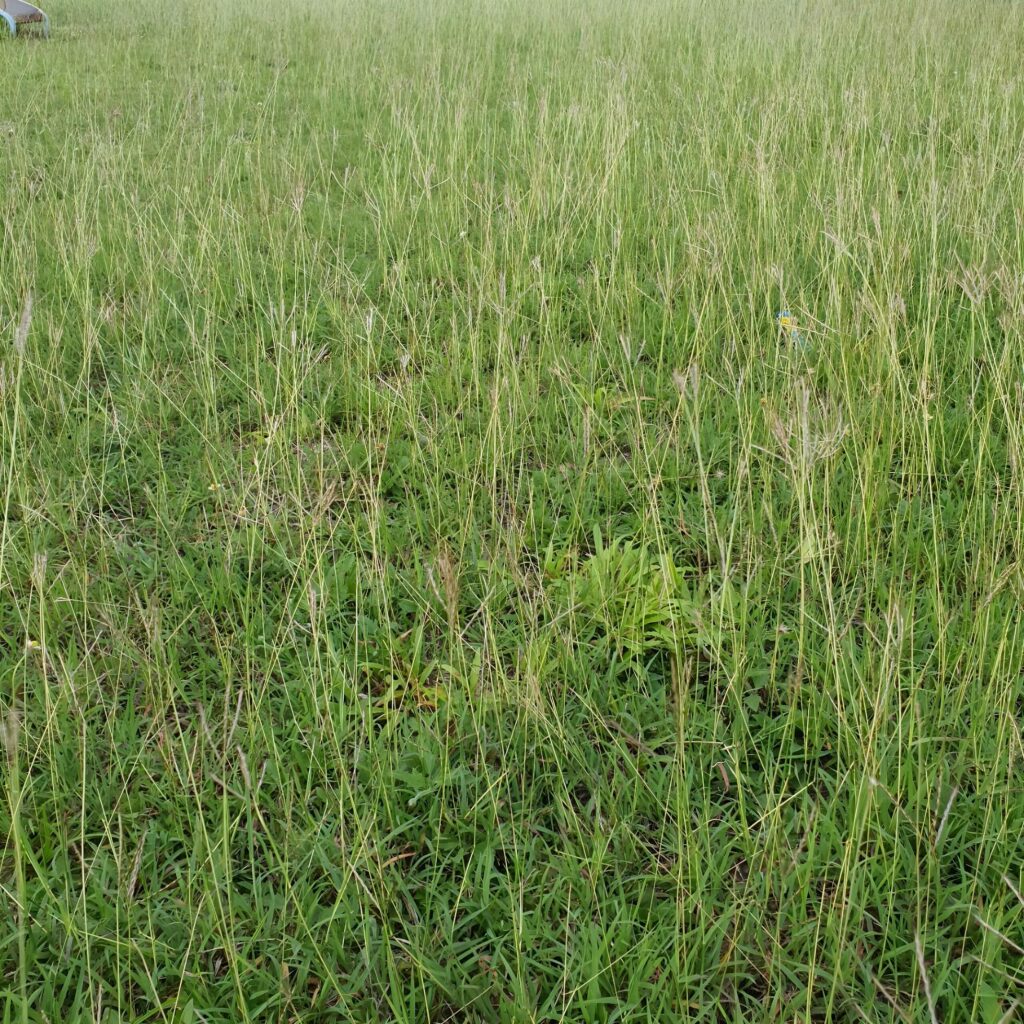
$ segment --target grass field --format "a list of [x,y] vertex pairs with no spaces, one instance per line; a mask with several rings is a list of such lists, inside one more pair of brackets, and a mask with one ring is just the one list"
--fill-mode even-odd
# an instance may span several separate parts
[[0,1022],[214,1022],[1009,1022],[1024,1018],[1024,142],[1024,8],[1008,0],[627,0],[52,1],[53,37],[0,43],[0,726]]

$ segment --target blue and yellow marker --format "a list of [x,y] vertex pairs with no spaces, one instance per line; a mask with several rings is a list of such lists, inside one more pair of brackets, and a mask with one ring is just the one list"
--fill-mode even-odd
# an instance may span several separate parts
[[799,329],[797,320],[789,310],[783,310],[777,313],[776,318],[777,323],[781,331],[785,333],[792,344],[802,347],[805,343],[805,338],[803,334]]

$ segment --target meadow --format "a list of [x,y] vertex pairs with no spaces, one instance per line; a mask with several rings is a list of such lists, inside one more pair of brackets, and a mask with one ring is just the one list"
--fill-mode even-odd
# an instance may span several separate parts
[[1009,0],[392,0],[52,1],[53,37],[0,44],[0,1022],[494,1022],[1003,1022],[1024,1019],[1024,572],[1024,8]]

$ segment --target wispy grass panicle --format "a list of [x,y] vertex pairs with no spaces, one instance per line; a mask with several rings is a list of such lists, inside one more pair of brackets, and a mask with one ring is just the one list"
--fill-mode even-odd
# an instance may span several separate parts
[[21,315],[14,336],[14,348],[19,357],[24,355],[32,323],[33,313],[33,294],[30,289],[25,295]]

